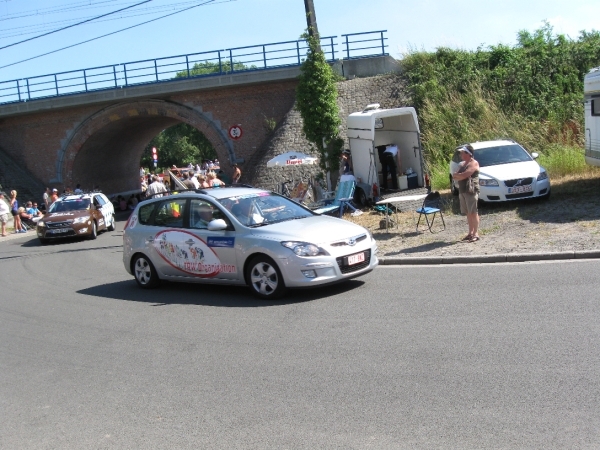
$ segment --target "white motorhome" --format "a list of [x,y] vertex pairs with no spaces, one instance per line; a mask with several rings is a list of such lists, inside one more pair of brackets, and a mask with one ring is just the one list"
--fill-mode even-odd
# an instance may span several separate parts
[[600,66],[589,72],[584,79],[584,93],[585,127],[585,159],[587,164],[596,166],[600,166]]
[[[356,112],[349,115],[347,121],[347,136],[349,140],[352,162],[353,173],[358,182],[354,198],[361,204],[365,204],[378,198],[393,195],[401,190],[425,187],[426,183],[418,120],[415,109],[411,107],[407,107],[391,109],[380,109],[378,103],[367,106],[362,112]],[[382,192],[382,167],[377,146],[395,145],[398,149],[397,160],[398,190],[389,189]],[[392,185],[388,182],[388,188]]]

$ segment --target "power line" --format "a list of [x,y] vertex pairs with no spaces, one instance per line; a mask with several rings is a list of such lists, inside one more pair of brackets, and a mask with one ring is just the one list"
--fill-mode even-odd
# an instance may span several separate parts
[[[206,0],[206,1],[187,8],[182,9],[172,13],[153,19],[128,27],[103,35],[90,39],[55,50],[19,61],[6,65],[0,66],[0,70],[1,69],[25,62],[45,56],[80,45],[90,42],[124,31],[149,23],[186,11],[191,9],[211,3],[215,2],[217,0]],[[236,1],[234,0],[225,0],[228,1]]]
[[[70,24],[79,20],[89,19],[90,15],[85,17],[81,17],[54,21],[50,22],[27,25],[3,29],[4,35],[0,35],[0,39],[5,39],[11,37],[20,36],[42,32],[60,24]],[[165,10],[172,10],[179,6],[187,5],[196,3],[196,1],[187,1],[185,2],[179,2],[171,4],[150,7],[137,9],[136,11],[129,11],[121,15],[117,18],[113,18],[97,21],[99,23],[111,21],[131,17],[136,17],[144,15],[155,14]],[[30,29],[31,31],[16,32],[19,30],[25,30]]]
[[55,30],[36,36],[2,47],[0,49],[1,50],[23,43],[43,37],[61,31],[98,19],[138,6],[152,1],[154,0],[145,0],[141,2],[115,11],[114,11],[92,18],[83,21],[75,24],[69,25],[59,29]]
[[40,8],[24,11],[18,13],[1,15],[0,20],[1,21],[11,20],[40,15],[40,16],[78,9],[92,9],[100,7],[101,4],[114,2],[119,0],[105,0],[93,4],[88,1],[84,1],[65,5],[55,8]]

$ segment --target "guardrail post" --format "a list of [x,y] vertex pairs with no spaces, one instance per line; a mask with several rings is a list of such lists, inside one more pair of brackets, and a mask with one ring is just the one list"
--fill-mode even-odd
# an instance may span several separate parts
[[56,74],[54,74],[55,86],[56,96],[60,95],[59,94],[58,87],[57,78]]
[[157,64],[157,60],[154,60],[155,76],[156,81],[158,82],[158,73]]
[[348,35],[345,36],[346,45],[347,59],[350,59],[349,52],[349,46]]
[[298,65],[302,64],[301,63],[300,51],[299,44],[300,41],[296,41],[297,53]]
[[218,53],[219,69],[219,74],[222,74],[222,65],[221,50],[219,50]]
[[126,64],[123,64],[124,80],[124,86],[127,86],[128,82],[127,79]]
[[230,48],[229,53],[230,66],[230,70],[233,74],[233,62],[232,51]]
[[188,55],[186,55],[186,61],[187,73],[187,77],[190,78],[190,74],[189,63]]
[[116,67],[117,66],[113,65],[113,69],[114,81],[115,88],[117,88],[117,82]]
[[334,46],[333,37],[330,37],[330,41],[332,57],[332,60],[335,60],[335,50]]
[[385,55],[385,49],[384,40],[383,31],[381,31],[381,41],[382,55]]
[[29,83],[28,79],[26,79],[27,93],[27,100],[30,100],[31,98],[30,92]]
[[265,45],[262,46],[263,52],[263,62],[265,70],[267,68],[266,51]]
[[19,102],[21,101],[20,89],[19,80],[15,80],[17,87],[17,91]]
[[86,70],[86,69],[83,70],[84,80],[84,85],[86,93],[88,91],[87,87]]

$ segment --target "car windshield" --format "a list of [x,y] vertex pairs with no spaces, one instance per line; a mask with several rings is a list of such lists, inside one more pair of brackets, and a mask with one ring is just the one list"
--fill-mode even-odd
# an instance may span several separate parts
[[290,199],[268,192],[261,192],[256,194],[243,195],[221,199],[220,203],[232,213],[240,223],[247,226],[254,227],[262,226],[291,220],[300,219],[313,216],[313,213]]
[[65,212],[70,211],[85,210],[89,209],[90,205],[90,199],[86,199],[66,200],[61,201],[57,201],[50,206],[49,211],[50,213]]
[[532,159],[530,155],[518,144],[513,144],[509,145],[502,145],[475,150],[475,158],[479,163],[480,167],[492,166],[497,165],[531,161]]

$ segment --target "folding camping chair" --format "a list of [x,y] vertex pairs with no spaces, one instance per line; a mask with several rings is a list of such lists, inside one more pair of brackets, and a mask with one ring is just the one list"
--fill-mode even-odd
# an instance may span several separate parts
[[[436,214],[439,214],[443,224],[443,229],[438,231],[445,231],[445,223],[441,209],[441,197],[438,191],[436,191],[428,194],[425,198],[422,207],[416,210],[419,215],[418,221],[416,227],[416,231],[419,232],[419,227],[420,221],[422,216],[425,216],[427,226],[430,232],[434,233],[433,229],[432,229]],[[428,216],[433,215],[430,223]]]
[[345,208],[347,207],[353,211],[353,214],[358,215],[362,213],[362,212],[356,209],[352,204],[356,183],[352,180],[347,180],[349,181],[340,182],[336,190],[336,195],[334,199],[325,201],[326,206],[313,210],[315,213],[322,214],[330,214],[339,211],[339,217],[342,218]]

